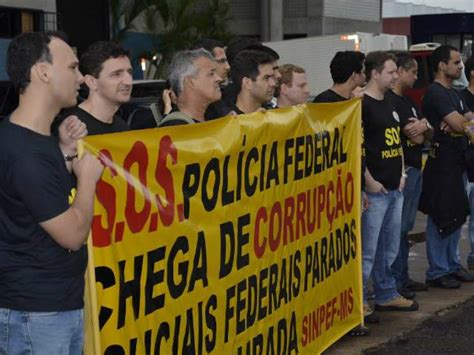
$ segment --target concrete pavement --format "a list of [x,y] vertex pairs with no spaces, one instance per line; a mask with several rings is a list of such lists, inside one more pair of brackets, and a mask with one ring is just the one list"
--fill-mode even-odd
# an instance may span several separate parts
[[[376,312],[380,317],[380,324],[368,325],[370,329],[370,335],[362,337],[345,337],[337,342],[324,353],[325,355],[360,354],[365,350],[379,346],[397,338],[407,334],[412,331],[424,321],[432,317],[447,311],[451,308],[473,297],[474,297],[474,283],[463,283],[460,289],[454,290],[447,290],[436,288],[431,288],[425,292],[418,292],[416,298],[421,308],[416,312]],[[420,243],[415,245],[410,249],[409,264],[411,278],[416,281],[425,282],[425,273],[428,264],[426,256],[425,243]],[[467,223],[462,228],[462,234],[460,243],[461,259],[465,266],[466,257],[470,250],[470,246],[467,231]],[[419,232],[424,231],[426,223],[426,217],[419,213],[415,227],[412,232]]]

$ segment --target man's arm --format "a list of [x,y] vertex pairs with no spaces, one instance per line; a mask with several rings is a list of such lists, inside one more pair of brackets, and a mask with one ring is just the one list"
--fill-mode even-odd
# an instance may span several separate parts
[[93,214],[93,206],[96,184],[102,174],[103,168],[99,160],[86,152],[80,160],[74,160],[72,164],[74,173],[76,174],[78,181],[77,192],[73,204],[64,212],[46,221],[40,223],[41,227],[60,245],[65,248],[73,250],[79,250],[87,238],[91,225]]
[[458,112],[454,111],[443,117],[443,120],[450,128],[454,133],[464,133],[465,123],[469,122],[468,118],[462,115]]
[[[76,144],[77,140],[85,137],[88,133],[87,129],[86,124],[79,120],[77,116],[72,115],[69,116],[61,122],[58,128],[58,143],[62,153],[64,157],[71,157],[77,155],[77,149]],[[71,160],[66,160],[66,165],[70,173],[72,171],[72,167]]]
[[364,173],[365,181],[365,191],[371,193],[375,193],[382,192],[387,193],[387,191],[383,185],[381,183],[374,179],[369,170],[367,166]]
[[433,130],[426,118],[418,119],[413,117],[409,119],[409,123],[404,126],[403,131],[410,141],[415,144],[422,144],[425,139],[430,139],[433,133]]
[[399,191],[403,191],[404,190],[406,181],[407,175],[405,171],[404,150],[403,152],[403,148],[401,151],[402,152],[401,156],[402,162],[401,174],[400,181],[398,189]]
[[414,144],[422,144],[424,140],[424,138],[423,134],[419,132],[420,130],[419,120],[415,118],[410,118],[410,123],[407,124],[402,130],[408,139],[408,140]]
[[427,129],[424,133],[424,136],[425,140],[431,140],[433,137],[434,133],[434,129],[426,118],[424,118],[419,121],[423,122],[426,125]]
[[464,117],[468,120],[468,124],[465,125],[464,133],[468,136],[471,145],[474,144],[474,113],[470,111],[469,111],[464,114]]

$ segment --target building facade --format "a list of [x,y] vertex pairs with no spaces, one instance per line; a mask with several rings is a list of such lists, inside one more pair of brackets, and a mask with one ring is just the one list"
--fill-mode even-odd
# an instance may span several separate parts
[[26,32],[48,30],[57,30],[56,0],[2,0],[0,6],[0,81],[8,79],[6,72],[5,64],[6,52],[11,39],[20,34]]
[[382,0],[277,0],[226,0],[229,5],[231,21],[228,28],[237,35],[258,37],[263,41],[276,41],[286,39],[351,32],[357,31],[375,33],[381,32]]

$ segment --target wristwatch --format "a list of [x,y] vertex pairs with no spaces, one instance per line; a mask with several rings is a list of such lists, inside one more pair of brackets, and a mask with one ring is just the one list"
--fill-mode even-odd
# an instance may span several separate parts
[[74,154],[64,154],[64,159],[66,162],[70,162],[79,156],[78,155],[77,153]]

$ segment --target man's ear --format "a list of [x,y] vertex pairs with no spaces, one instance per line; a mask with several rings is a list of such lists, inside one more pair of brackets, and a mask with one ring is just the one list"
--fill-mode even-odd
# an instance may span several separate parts
[[280,86],[280,90],[279,88],[280,94],[286,95],[288,91],[289,87],[286,83],[282,83]]
[[187,85],[189,85],[190,88],[194,88],[195,85],[192,77],[190,76],[186,76],[183,81],[183,88]]
[[49,64],[45,62],[39,62],[41,63],[36,63],[31,69],[30,75],[32,80],[35,78],[40,81],[47,84],[51,81],[51,65],[47,65]]
[[355,77],[357,74],[354,70],[348,78],[347,81],[351,80],[354,81],[357,79]]
[[371,72],[371,78],[374,78],[375,79],[379,77],[381,73],[382,72],[379,72],[375,69],[374,68]]
[[88,87],[90,91],[96,91],[97,89],[97,79],[93,76],[89,74],[86,74],[84,77],[84,82]]
[[440,61],[438,65],[439,70],[445,71],[447,67],[447,63],[446,63],[442,61]]
[[242,80],[242,88],[246,88],[244,89],[249,90],[252,88],[252,84],[253,82],[250,78],[246,77],[243,77]]

